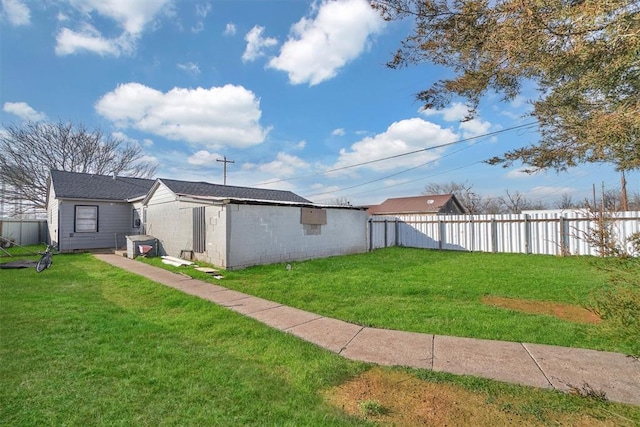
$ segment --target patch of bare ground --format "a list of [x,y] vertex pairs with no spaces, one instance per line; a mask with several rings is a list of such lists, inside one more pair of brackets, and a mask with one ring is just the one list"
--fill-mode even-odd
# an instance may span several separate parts
[[553,302],[509,298],[493,296],[486,296],[481,299],[483,303],[490,305],[504,308],[528,313],[553,315],[563,320],[574,322],[592,324],[596,324],[601,321],[600,317],[596,314],[582,307],[576,305]]
[[[423,381],[409,373],[379,368],[374,368],[349,381],[326,392],[325,397],[329,403],[353,416],[375,422],[380,425],[399,426],[494,426],[505,425],[532,426],[552,425],[575,426],[620,426],[620,420],[604,420],[585,413],[549,413],[543,408],[532,411],[513,409],[528,406],[526,402],[520,403],[511,399],[504,403],[497,402],[484,393],[475,393],[455,385]],[[366,413],[363,409],[363,402],[374,403],[380,411]],[[539,412],[544,412],[542,419]]]

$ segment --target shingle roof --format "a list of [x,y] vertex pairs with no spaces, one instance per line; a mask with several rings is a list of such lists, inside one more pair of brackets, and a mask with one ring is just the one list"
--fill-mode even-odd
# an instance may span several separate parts
[[460,205],[451,193],[446,195],[432,195],[398,198],[392,198],[385,200],[382,204],[369,207],[368,214],[399,214],[403,213],[407,214],[416,213],[437,213],[453,198],[458,205]]
[[50,174],[53,183],[55,194],[57,198],[110,200],[122,201],[146,195],[156,180],[127,177],[99,175],[52,170]]
[[160,179],[171,191],[180,196],[185,196],[197,198],[223,198],[247,200],[283,202],[291,203],[312,204],[312,202],[290,191],[277,190],[232,186],[228,186],[203,182],[194,182],[165,179]]

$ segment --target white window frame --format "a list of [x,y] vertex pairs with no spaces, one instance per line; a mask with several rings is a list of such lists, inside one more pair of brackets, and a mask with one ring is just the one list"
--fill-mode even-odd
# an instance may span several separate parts
[[79,233],[98,233],[98,205],[75,205],[74,224],[74,232]]

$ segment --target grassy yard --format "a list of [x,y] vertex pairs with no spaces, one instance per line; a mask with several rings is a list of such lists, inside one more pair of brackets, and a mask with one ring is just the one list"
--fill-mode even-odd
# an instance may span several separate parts
[[[566,321],[550,315],[530,314],[489,305],[481,301],[484,296],[492,296],[565,303],[588,307],[594,291],[608,287],[609,273],[597,266],[600,260],[589,257],[562,257],[512,254],[500,254],[434,251],[395,247],[363,254],[293,263],[289,272],[283,264],[256,267],[225,273],[224,286],[233,289],[327,316],[367,326],[437,334],[567,346],[640,354],[640,342],[635,334],[623,333],[605,321],[597,325]],[[640,270],[635,276],[640,279]]]
[[[284,426],[367,425],[369,420],[345,414],[340,408],[330,405],[324,396],[328,390],[369,369],[368,365],[349,361],[284,333],[272,329],[226,309],[109,266],[86,254],[82,255],[57,255],[52,268],[39,274],[32,269],[0,271],[0,424],[14,426],[49,425],[280,425]],[[413,369],[411,375],[426,382],[472,393],[480,399],[479,411],[484,412],[491,408],[514,422],[544,425],[569,418],[579,420],[586,416],[623,425],[640,424],[640,408],[484,380]],[[229,282],[269,281],[280,274],[281,266],[248,270],[229,275]],[[283,276],[278,280],[292,287],[291,277],[315,270],[317,278],[331,263],[326,261],[295,264],[290,276]],[[354,264],[365,267],[359,257],[337,260],[335,278]]]

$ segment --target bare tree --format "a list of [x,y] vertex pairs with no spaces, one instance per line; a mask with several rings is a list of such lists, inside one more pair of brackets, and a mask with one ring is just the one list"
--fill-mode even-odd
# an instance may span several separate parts
[[426,185],[423,194],[427,195],[448,194],[454,194],[456,198],[462,205],[468,214],[478,214],[482,212],[483,200],[482,196],[472,190],[472,185],[465,181],[464,183],[457,183],[453,181],[449,183],[430,183]]
[[520,214],[524,210],[543,210],[547,208],[545,204],[539,201],[535,202],[530,200],[523,194],[518,191],[512,192],[505,190],[505,196],[500,198],[502,204],[504,208],[507,213]]
[[6,201],[21,201],[35,208],[44,208],[46,204],[47,183],[50,170],[57,170],[101,174],[114,174],[147,178],[155,173],[156,165],[143,159],[142,149],[138,144],[126,143],[121,139],[103,135],[100,130],[89,131],[82,125],[76,125],[70,122],[26,122],[7,126],[4,132],[0,133],[0,171],[3,180],[6,184],[4,197]]
[[558,209],[571,209],[581,207],[580,204],[575,202],[570,194],[566,193],[563,193],[560,199],[555,202],[554,206]]

